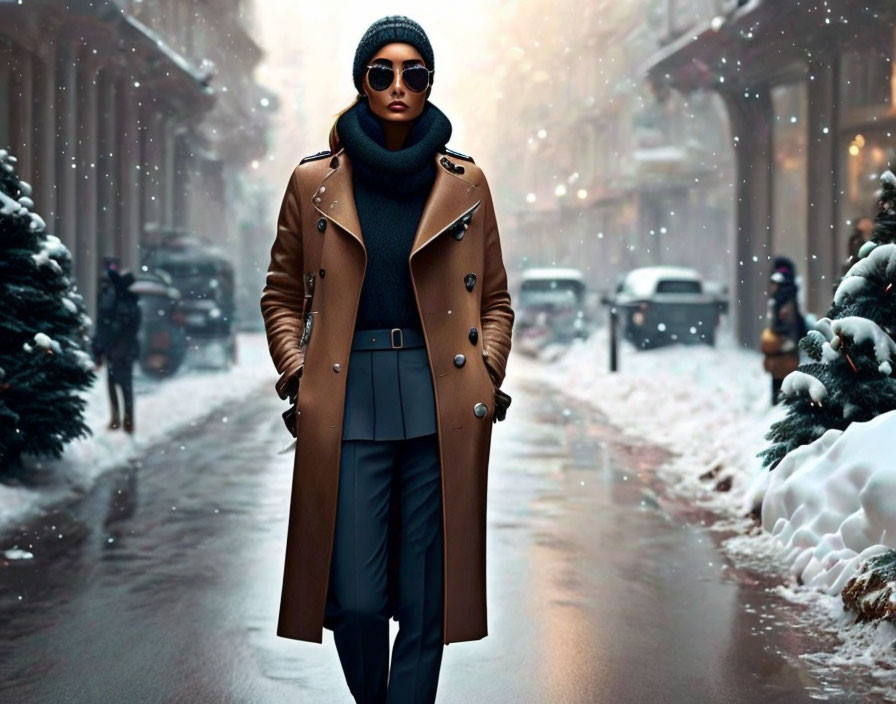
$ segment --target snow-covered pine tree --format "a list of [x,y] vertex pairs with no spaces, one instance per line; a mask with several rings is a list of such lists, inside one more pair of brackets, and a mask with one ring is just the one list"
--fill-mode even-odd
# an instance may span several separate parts
[[840,282],[829,311],[801,341],[800,346],[812,359],[785,378],[782,387],[783,402],[788,408],[788,416],[772,425],[766,438],[775,444],[759,453],[764,465],[774,468],[786,454],[796,447],[812,442],[830,428],[845,429],[851,422],[862,422],[896,408],[896,379],[892,376],[896,365],[896,344],[893,339],[896,328],[896,176],[888,170],[883,176],[879,207],[871,240],[861,247],[858,259]]
[[91,432],[83,420],[85,401],[77,392],[90,386],[96,377],[88,350],[87,330],[90,323],[83,300],[70,280],[71,254],[58,238],[47,233],[44,221],[34,212],[30,186],[18,178],[15,168],[16,158],[0,148],[0,476],[22,469],[21,454],[60,456],[67,442]]

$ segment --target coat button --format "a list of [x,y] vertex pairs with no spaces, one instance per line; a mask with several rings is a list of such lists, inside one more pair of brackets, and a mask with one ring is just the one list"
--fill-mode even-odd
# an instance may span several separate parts
[[454,358],[454,365],[459,368],[465,365],[465,356],[462,354],[457,354]]
[[469,331],[468,336],[471,343],[475,345],[478,340],[478,331],[476,327],[472,327]]
[[478,418],[484,418],[488,411],[488,407],[484,403],[480,402],[475,404],[473,411],[475,416]]
[[468,291],[472,291],[475,285],[477,279],[476,274],[471,272],[467,274],[464,278],[464,282],[465,286]]
[[334,363],[333,366],[333,371],[337,373],[341,371],[341,364],[338,363]]
[[325,230],[327,226],[327,222],[325,218],[320,218],[317,223],[317,228],[319,232],[323,233]]

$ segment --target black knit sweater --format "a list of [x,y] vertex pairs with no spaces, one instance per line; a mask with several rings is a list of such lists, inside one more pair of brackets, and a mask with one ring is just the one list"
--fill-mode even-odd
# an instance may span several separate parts
[[441,110],[428,101],[409,133],[402,149],[390,150],[385,147],[385,134],[377,116],[371,110],[367,101],[360,101],[338,119],[337,132],[352,165],[354,197],[368,258],[355,329],[404,327],[420,330],[421,324],[412,286],[408,260],[421,215],[435,178],[435,154],[447,143],[452,131],[451,123]]

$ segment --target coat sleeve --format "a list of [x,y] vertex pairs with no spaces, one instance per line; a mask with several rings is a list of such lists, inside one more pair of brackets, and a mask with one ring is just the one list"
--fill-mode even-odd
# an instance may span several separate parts
[[279,213],[276,236],[271,249],[270,261],[260,302],[270,354],[275,367],[280,376],[275,385],[276,391],[280,398],[286,400],[291,392],[295,392],[304,364],[304,351],[300,346],[300,339],[303,323],[302,316],[304,292],[303,279],[304,262],[301,225],[301,213],[296,169],[289,180]]
[[515,316],[511,303],[494,206],[488,183],[483,176],[482,186],[484,197],[483,201],[485,244],[485,249],[481,311],[483,347],[485,355],[485,362],[495,386],[499,388],[504,380],[507,362],[511,347],[512,328]]

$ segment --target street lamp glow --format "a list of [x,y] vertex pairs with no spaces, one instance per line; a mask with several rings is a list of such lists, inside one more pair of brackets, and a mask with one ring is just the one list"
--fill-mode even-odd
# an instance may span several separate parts
[[536,199],[535,193],[530,192],[526,195],[526,199],[527,203],[534,203]]
[[557,197],[562,197],[566,195],[567,191],[566,185],[561,183],[557,185],[554,192]]
[[586,199],[588,194],[586,189],[580,188],[577,192],[577,197],[580,199]]

